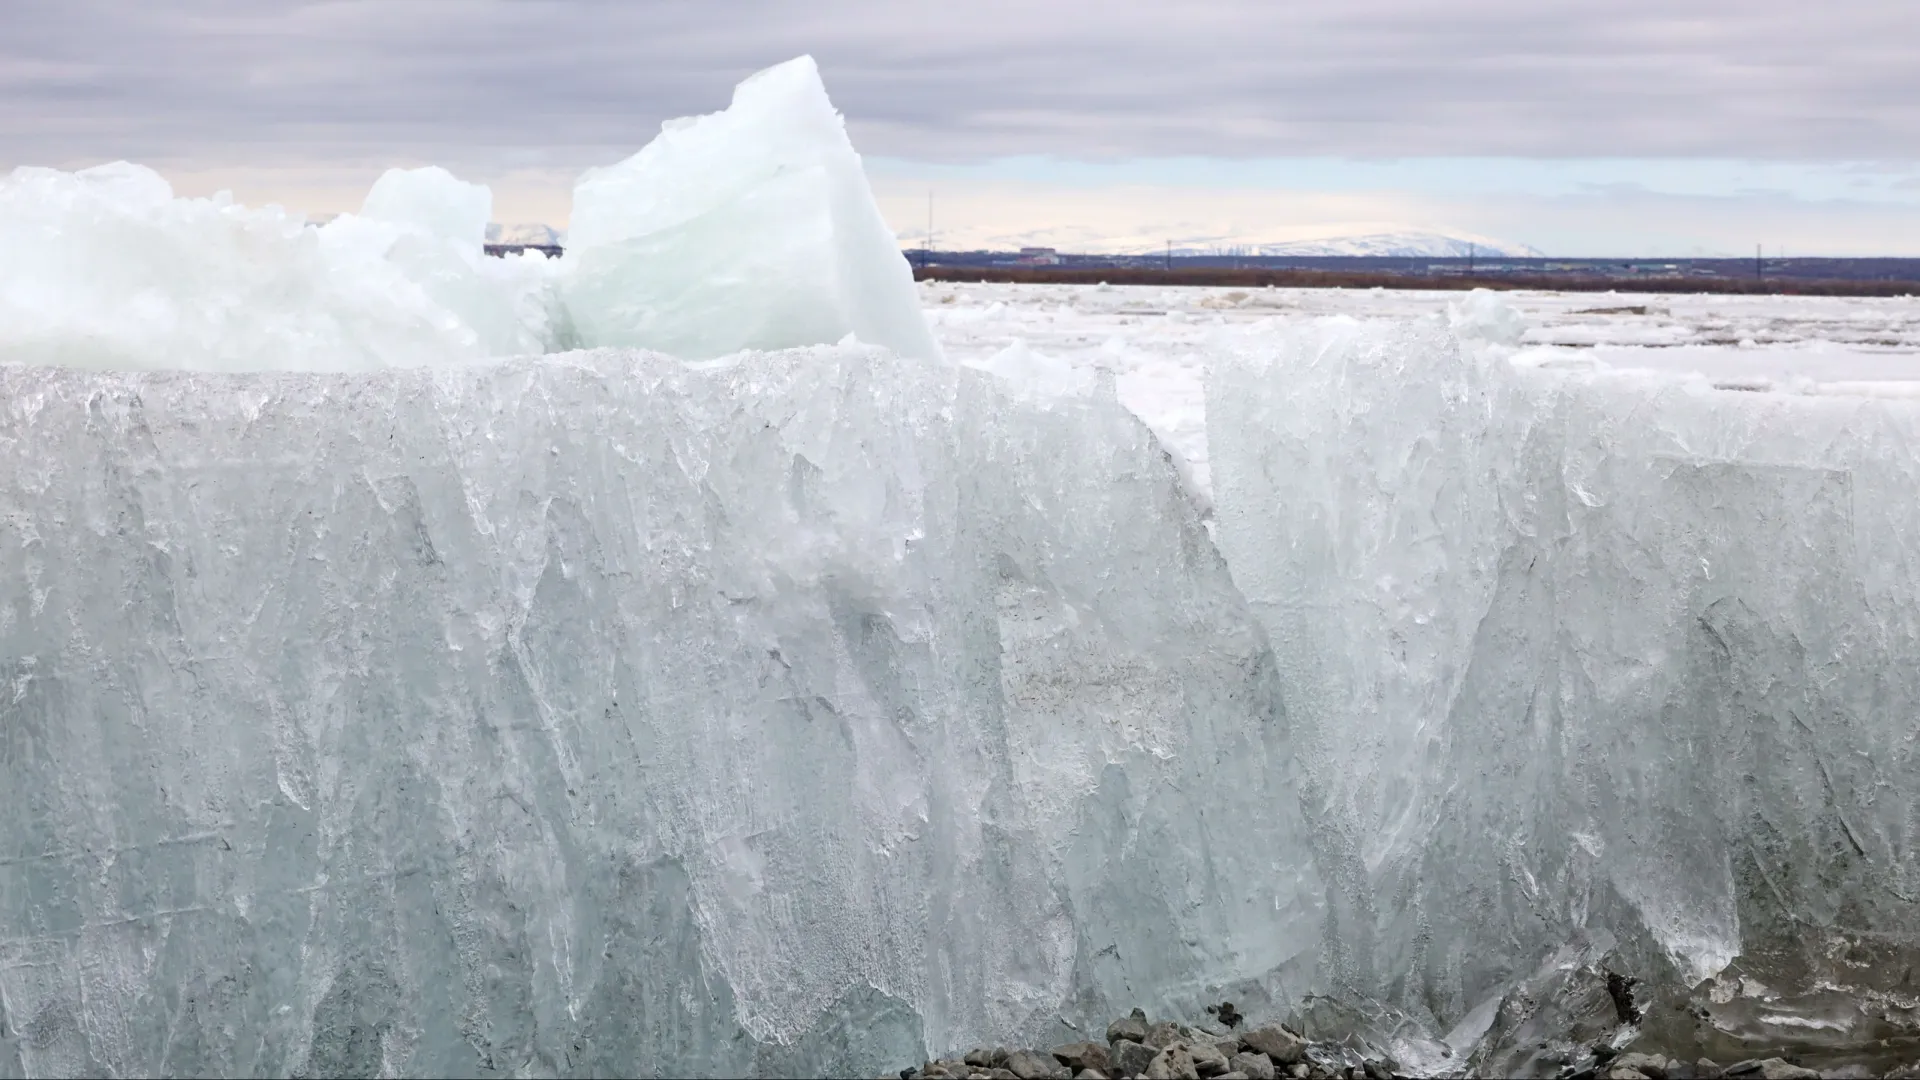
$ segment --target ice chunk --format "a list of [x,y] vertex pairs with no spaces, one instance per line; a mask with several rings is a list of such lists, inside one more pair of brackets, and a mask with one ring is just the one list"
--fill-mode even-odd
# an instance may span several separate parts
[[491,193],[486,186],[464,182],[438,166],[410,170],[389,168],[375,183],[366,198],[360,216],[368,220],[397,225],[446,244],[474,250],[484,244],[492,207]]
[[[463,182],[437,166],[413,170],[389,169],[372,187],[359,218],[386,230],[360,230],[367,246],[383,250],[384,258],[402,271],[428,299],[474,333],[485,356],[505,356],[534,353],[570,344],[552,287],[559,270],[540,255],[503,259],[485,257],[484,244],[493,202],[486,186]],[[342,215],[323,229],[325,240],[355,228],[355,218]]]
[[466,1075],[483,1069],[628,1075],[864,1075],[974,1043],[1057,1043],[1061,1017],[1086,1030],[1135,1004],[1193,1015],[1224,988],[1247,1005],[1291,1000],[1312,984],[1324,892],[1291,792],[1298,788],[1270,652],[1152,436],[1107,396],[1025,405],[984,374],[898,360],[879,348],[829,347],[700,364],[608,351],[372,375],[117,375],[0,366],[0,715],[0,1013],[28,1075]]
[[226,198],[182,199],[152,170],[120,162],[75,173],[22,167],[0,183],[0,362],[103,368],[176,368],[210,370],[357,370],[433,364],[543,349],[548,319],[541,268],[531,263],[481,262],[476,232],[469,252],[462,244],[485,193],[434,170],[386,176],[369,199],[374,218],[345,215],[316,230],[276,207],[249,210]]
[[899,245],[880,214],[861,166],[809,56],[759,72],[739,85],[726,111],[668,122],[652,143],[624,162],[584,174],[575,189],[569,237],[566,302],[584,344],[652,347],[690,359],[712,358],[745,348],[774,348],[837,342],[849,334],[907,357],[930,358],[939,354]]
[[1907,401],[1713,391],[1697,381],[1511,367],[1429,325],[1326,322],[1247,341],[1217,363],[1207,392],[1219,538],[1237,583],[1269,631],[1308,778],[1306,809],[1336,893],[1328,946],[1341,978],[1391,999],[1443,1031],[1587,930],[1618,938],[1622,965],[1671,992],[1737,961],[1773,986],[1862,986],[1916,959],[1919,822],[1920,765],[1908,718],[1920,711],[1920,672],[1902,660],[1920,646],[1920,511],[1909,496],[1919,474],[1920,410]]
[[1511,347],[1519,345],[1526,330],[1526,320],[1500,293],[1486,289],[1473,289],[1463,300],[1448,305],[1448,321],[1455,334],[1463,341]]
[[998,377],[1010,393],[1037,401],[1044,401],[1059,397],[1082,397],[1093,392],[1096,384],[1096,373],[1031,349],[1024,340],[1016,340],[1008,346],[972,366]]

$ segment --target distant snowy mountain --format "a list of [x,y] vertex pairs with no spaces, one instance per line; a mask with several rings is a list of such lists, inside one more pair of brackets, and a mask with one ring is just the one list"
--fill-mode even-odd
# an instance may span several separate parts
[[[1023,248],[1052,248],[1063,254],[1112,255],[1160,255],[1169,249],[1177,256],[1358,257],[1466,258],[1472,255],[1491,258],[1537,258],[1546,254],[1528,245],[1453,228],[1389,221],[1358,221],[1274,227],[1228,222],[1196,229],[1194,223],[1168,224],[1139,223],[1115,228],[1080,224],[1021,229],[965,225],[941,230],[934,246],[944,251],[1017,251]],[[903,249],[918,249],[925,234],[900,233]]]
[[540,223],[516,223],[510,224],[492,223],[487,226],[486,242],[495,244],[560,245],[564,243],[564,232]]
[[1174,246],[1173,254],[1186,256],[1229,255],[1279,257],[1407,257],[1464,258],[1472,256],[1499,258],[1540,258],[1544,254],[1531,246],[1484,237],[1423,232],[1393,232],[1270,243],[1238,243],[1201,246]]

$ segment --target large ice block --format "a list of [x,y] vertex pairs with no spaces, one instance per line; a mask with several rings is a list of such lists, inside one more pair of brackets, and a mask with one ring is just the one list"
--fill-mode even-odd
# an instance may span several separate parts
[[856,153],[809,57],[804,56],[753,75],[738,86],[727,111],[670,121],[647,147],[617,165],[587,172],[576,185],[568,240],[566,301],[582,342],[590,346],[636,346],[693,359],[712,358],[744,348],[778,348],[837,342],[849,335],[915,359],[939,354],[898,242],[881,216]]
[[608,351],[357,376],[112,374],[0,366],[0,852],[0,1047],[26,1075],[741,1075],[864,1075],[977,1042],[1061,1041],[1137,1004],[1196,1016],[1202,1001],[1289,1002],[1313,983],[1324,890],[1291,793],[1297,782],[1271,655],[1158,444],[1109,394],[1030,405],[1004,395],[993,377],[850,346],[687,364],[652,354]]
[[[1729,392],[1699,380],[1513,367],[1482,341],[1464,350],[1442,323],[1365,324],[1333,319],[1245,340],[1216,363],[1207,392],[1218,536],[1236,582],[1269,632],[1309,787],[1304,807],[1334,891],[1329,935],[1344,950],[1334,977],[1393,1002],[1443,1032],[1571,941],[1602,933],[1620,942],[1613,962],[1669,992],[1699,983],[1732,963],[1776,994],[1775,1014],[1822,985],[1855,988],[1847,1015],[1811,1025],[1868,1031],[1874,993],[1911,965],[1920,936],[1920,752],[1913,722],[1920,709],[1920,543],[1920,411],[1909,401]],[[1468,308],[1458,325],[1500,327],[1504,320]],[[1666,1007],[1663,1023],[1692,1019]]]

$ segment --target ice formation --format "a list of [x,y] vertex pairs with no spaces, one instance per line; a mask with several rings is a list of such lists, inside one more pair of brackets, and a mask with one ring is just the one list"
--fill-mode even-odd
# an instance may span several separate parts
[[[1337,977],[1445,1028],[1513,985],[1560,945],[1597,931],[1619,939],[1619,963],[1676,990],[1721,973],[1731,961],[1778,994],[1776,1014],[1791,1016],[1791,999],[1841,985],[1866,994],[1834,1029],[1842,1039],[1866,1031],[1871,992],[1889,987],[1920,936],[1920,759],[1914,743],[1920,676],[1904,659],[1920,648],[1920,509],[1914,505],[1920,413],[1909,402],[1719,391],[1702,380],[1513,368],[1482,340],[1463,348],[1439,323],[1365,324],[1339,318],[1246,339],[1209,377],[1209,432],[1221,549],[1271,641],[1307,787],[1302,805],[1331,878]],[[1456,311],[1454,322],[1509,338],[1501,315],[1483,303]]]
[[711,358],[744,348],[773,348],[836,342],[849,335],[915,359],[939,355],[897,240],[881,216],[859,162],[809,56],[762,71],[738,86],[728,111],[669,122],[655,140],[624,163],[586,173],[576,186],[569,238],[567,304],[586,345],[652,347],[688,358]]
[[650,353],[610,352],[368,376],[127,376],[0,367],[0,566],[1,693],[0,1003],[0,1073],[323,1075],[531,1073],[867,1075],[935,1046],[1065,1034],[1135,1002],[1192,1012],[1226,974],[1246,973],[1249,994],[1285,1001],[1310,985],[1321,889],[1293,802],[1286,724],[1264,641],[1150,433],[1108,395],[1023,406],[987,376],[834,346],[692,366]]

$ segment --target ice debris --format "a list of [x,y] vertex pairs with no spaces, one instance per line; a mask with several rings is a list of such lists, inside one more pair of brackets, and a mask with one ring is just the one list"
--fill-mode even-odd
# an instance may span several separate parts
[[176,198],[164,178],[126,162],[73,172],[20,168],[0,181],[0,362],[114,369],[351,371],[442,364],[600,345],[641,346],[700,361],[748,348],[770,349],[857,340],[918,361],[939,357],[906,262],[878,210],[858,160],[810,58],[803,57],[748,78],[723,113],[669,122],[654,141],[628,161],[584,175],[577,190],[569,254],[555,261],[534,252],[502,259],[483,257],[491,193],[437,168],[388,171],[373,187],[362,210],[312,228],[276,206],[250,210],[226,197]]

